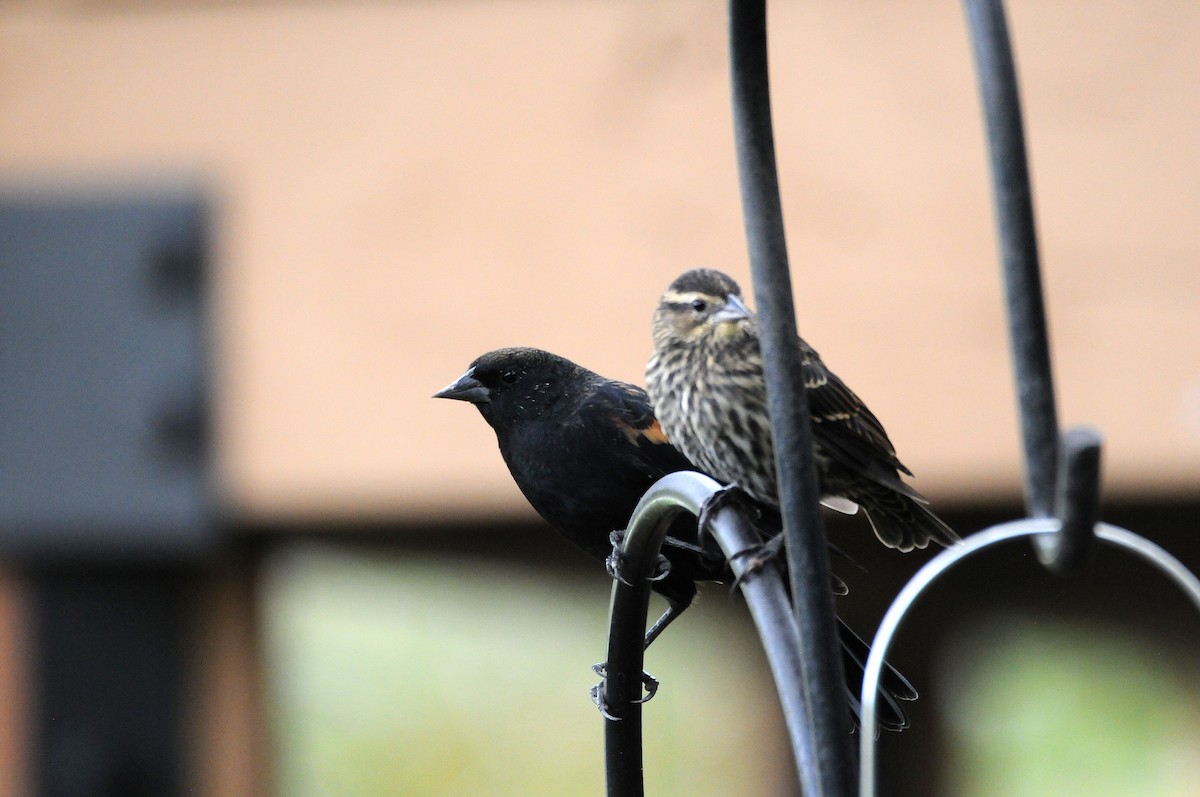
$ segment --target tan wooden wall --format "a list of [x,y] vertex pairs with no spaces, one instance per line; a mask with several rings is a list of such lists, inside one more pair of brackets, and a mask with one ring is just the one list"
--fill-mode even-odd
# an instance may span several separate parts
[[[0,186],[193,178],[209,187],[219,209],[220,459],[228,501],[245,515],[422,516],[524,511],[483,426],[466,408],[427,399],[488,347],[526,343],[554,350],[614,376],[637,381],[650,348],[648,319],[659,291],[682,269],[707,264],[746,277],[728,112],[723,3],[597,1],[573,3],[17,3],[0,10]],[[774,99],[802,332],[881,415],[926,492],[945,501],[1014,493],[1017,483],[1015,431],[978,108],[960,8],[952,3],[866,4],[772,3]],[[1194,492],[1200,470],[1200,72],[1195,68],[1200,12],[1192,2],[1013,3],[1011,13],[1023,82],[1063,420],[1098,424],[1108,436],[1107,486],[1122,492]]]

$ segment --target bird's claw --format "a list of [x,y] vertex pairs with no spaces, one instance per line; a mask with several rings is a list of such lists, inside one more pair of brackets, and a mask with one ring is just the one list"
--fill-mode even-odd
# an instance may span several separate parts
[[604,698],[604,682],[602,681],[591,688],[590,693],[590,697],[592,701],[596,706],[601,714],[607,720],[614,721],[618,721],[622,718],[617,717],[608,711],[607,704]]
[[[622,548],[625,533],[622,529],[611,532],[609,538],[613,549],[605,561],[606,570],[610,577],[628,586],[633,586],[632,582],[624,576],[625,557]],[[653,582],[661,581],[669,575],[671,567],[670,561],[660,552],[657,556],[655,571],[648,579]]]
[[622,549],[624,530],[614,530],[610,535],[610,541],[613,549],[605,561],[606,571],[610,577],[628,586],[634,585],[623,576],[624,555]]
[[671,564],[668,558],[660,553],[657,557],[655,574],[650,577],[650,581],[655,582],[661,581],[669,575],[671,570]]
[[783,549],[784,541],[784,535],[780,533],[771,537],[767,542],[749,547],[734,554],[730,560],[744,559],[748,560],[741,572],[737,575],[730,589],[736,590],[744,580],[757,574],[768,564],[776,559]]
[[[767,542],[746,548],[736,553],[731,557],[731,561],[742,559],[749,560],[740,574],[736,576],[731,587],[731,591],[735,591],[745,580],[754,576],[770,563],[778,558],[784,549],[784,534],[780,532],[771,537]],[[831,573],[831,587],[834,594],[840,596],[848,594],[848,586],[837,574]]]
[[[608,709],[604,696],[607,675],[607,662],[601,662],[593,665],[592,670],[603,679],[590,689],[590,696],[592,701],[607,720],[618,721],[622,718],[614,716]],[[632,701],[633,703],[644,704],[653,698],[656,694],[660,685],[659,681],[644,670],[641,675],[641,683],[646,692],[644,696]]]
[[735,507],[741,510],[749,517],[756,517],[758,513],[754,500],[741,488],[736,483],[732,483],[715,492],[701,505],[697,520],[698,532],[698,539],[702,544],[709,533],[710,523],[721,510],[730,507]]
[[756,572],[760,570],[768,563],[774,560],[782,552],[784,545],[784,533],[778,533],[762,544],[750,546],[734,554],[732,560],[748,559],[746,570]]
[[642,685],[646,692],[644,696],[632,702],[642,704],[649,702],[656,694],[660,685],[658,680],[643,670],[642,677]]

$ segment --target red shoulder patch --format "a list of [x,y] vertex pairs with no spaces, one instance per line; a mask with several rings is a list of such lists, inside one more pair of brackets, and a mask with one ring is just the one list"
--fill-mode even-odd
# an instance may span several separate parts
[[657,419],[655,419],[650,426],[640,431],[641,436],[645,437],[651,442],[657,444],[669,444],[669,440],[663,431]]
[[653,419],[651,424],[644,428],[637,428],[626,419],[619,416],[613,416],[612,420],[623,432],[631,444],[637,446],[640,438],[657,445],[669,444],[669,440],[661,428],[657,419]]

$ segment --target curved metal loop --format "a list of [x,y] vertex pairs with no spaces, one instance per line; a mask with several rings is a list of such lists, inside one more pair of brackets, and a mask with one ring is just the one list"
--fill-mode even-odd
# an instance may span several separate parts
[[622,569],[621,578],[614,578],[610,606],[610,629],[603,681],[598,691],[605,721],[605,765],[607,792],[610,797],[640,797],[644,792],[642,773],[642,731],[641,716],[645,629],[651,588],[662,543],[671,520],[678,512],[691,509],[690,493],[685,490],[692,480],[674,476],[699,476],[699,474],[673,474],[658,481],[643,496],[634,511],[621,547]]
[[[876,718],[876,700],[883,663],[900,624],[916,600],[936,580],[957,563],[997,544],[1020,537],[1041,537],[1061,532],[1061,523],[1053,518],[1019,520],[991,527],[968,537],[962,542],[941,552],[922,567],[904,587],[886,613],[873,640],[865,669],[861,697],[863,727],[871,727]],[[1096,538],[1131,552],[1154,566],[1184,591],[1200,612],[1200,580],[1172,555],[1150,540],[1127,530],[1100,522],[1094,527]],[[876,735],[864,733],[860,739],[860,797],[873,797],[876,793]]]
[[[651,574],[669,521],[679,510],[698,515],[703,504],[723,486],[708,476],[694,472],[675,472],[657,481],[643,497],[634,512],[621,552],[640,577],[630,578],[628,584],[614,579],[612,597],[607,668],[603,696],[613,718],[605,721],[606,779],[609,797],[642,795],[641,714],[640,691],[644,658],[643,633],[646,625]],[[730,561],[760,636],[775,681],[798,769],[813,768],[816,764],[807,757],[812,746],[806,743],[806,714],[796,621],[777,568],[764,568],[747,579],[740,579],[749,559],[734,556],[759,542],[746,522],[733,508],[722,509],[711,519],[709,530]]]

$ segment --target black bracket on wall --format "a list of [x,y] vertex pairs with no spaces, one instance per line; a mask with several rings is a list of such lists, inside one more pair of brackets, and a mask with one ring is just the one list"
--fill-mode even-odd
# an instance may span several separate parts
[[206,213],[197,199],[18,199],[0,198],[0,390],[0,553],[32,561],[191,558],[213,544],[216,525],[207,464],[205,247]]
[[210,478],[206,280],[209,219],[204,203],[194,196],[61,193],[0,196],[0,509],[0,554],[15,565],[30,594],[34,679],[33,778],[38,796],[183,794],[185,679],[195,565],[216,546],[218,525]]

